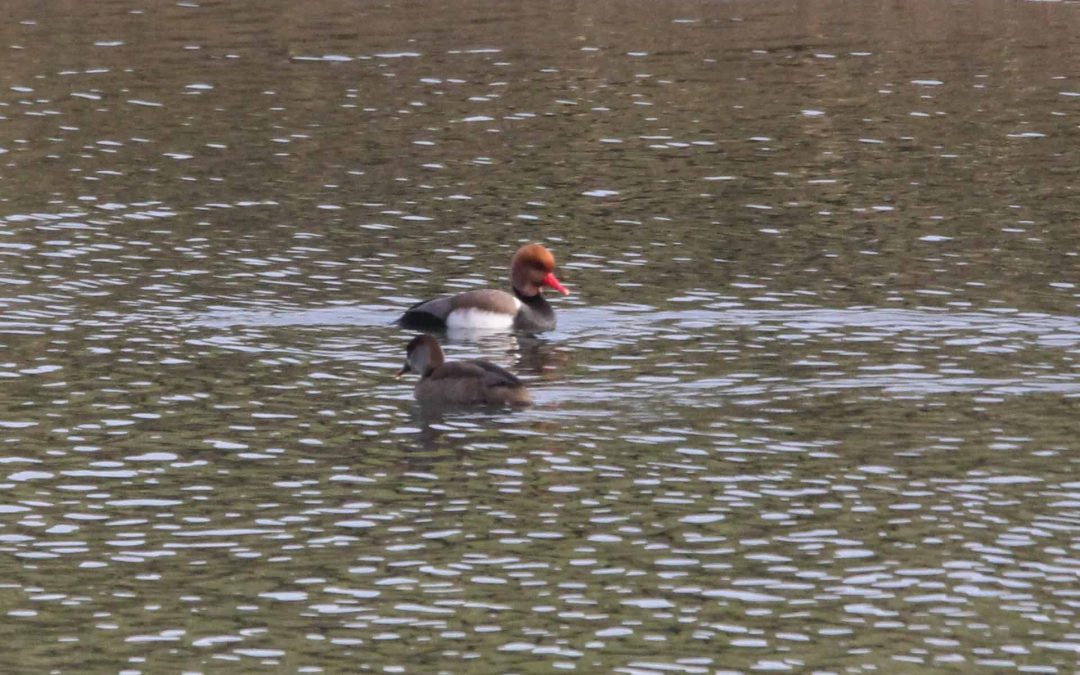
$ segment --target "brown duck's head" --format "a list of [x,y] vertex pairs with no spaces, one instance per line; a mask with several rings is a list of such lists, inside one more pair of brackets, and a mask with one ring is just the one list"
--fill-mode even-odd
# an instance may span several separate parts
[[542,245],[534,243],[520,247],[511,261],[511,279],[513,287],[520,293],[528,298],[540,294],[543,286],[548,286],[555,289],[566,296],[571,292],[564,287],[554,273],[556,266],[554,256]]
[[407,354],[405,364],[397,373],[395,377],[399,378],[403,375],[410,372],[417,373],[423,376],[443,364],[445,359],[444,354],[437,340],[429,334],[421,334],[413,338],[408,345],[406,350]]

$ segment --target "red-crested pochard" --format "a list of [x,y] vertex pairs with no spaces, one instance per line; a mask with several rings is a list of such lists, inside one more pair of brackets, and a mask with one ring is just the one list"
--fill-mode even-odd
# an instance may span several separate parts
[[534,332],[552,330],[555,326],[554,312],[541,292],[543,286],[548,286],[567,296],[569,292],[555,276],[555,258],[543,245],[533,243],[520,247],[511,261],[511,282],[513,294],[493,289],[472,290],[451,296],[445,296],[422,302],[410,307],[398,321],[399,325],[415,330],[478,329],[517,329]]
[[420,374],[421,378],[415,389],[415,397],[422,404],[441,406],[458,406],[481,405],[523,407],[532,404],[531,396],[522,382],[503,368],[484,360],[471,360],[446,362],[443,351],[435,338],[427,334],[421,334],[412,339],[408,345],[405,365],[397,374],[398,379],[405,373],[413,372]]

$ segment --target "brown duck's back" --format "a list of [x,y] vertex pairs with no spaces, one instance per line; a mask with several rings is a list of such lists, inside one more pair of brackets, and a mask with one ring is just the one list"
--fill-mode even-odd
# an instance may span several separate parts
[[475,360],[445,363],[421,379],[416,388],[416,398],[422,403],[438,405],[507,405],[516,407],[529,406],[532,402],[530,394],[522,382],[505,370],[494,364],[484,361]]

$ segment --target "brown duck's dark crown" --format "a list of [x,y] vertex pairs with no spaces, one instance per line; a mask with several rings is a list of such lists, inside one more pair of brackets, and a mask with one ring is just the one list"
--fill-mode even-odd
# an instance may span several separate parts
[[436,347],[438,346],[437,341],[429,335],[425,334],[421,334],[414,337],[409,343],[406,349],[407,353],[411,354],[422,345],[426,345],[430,347],[433,342]]

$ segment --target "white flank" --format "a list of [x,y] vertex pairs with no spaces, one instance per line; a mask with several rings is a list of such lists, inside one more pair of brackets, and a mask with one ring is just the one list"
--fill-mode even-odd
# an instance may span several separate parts
[[469,308],[453,310],[446,319],[448,329],[485,330],[499,330],[512,328],[514,316],[509,314]]

